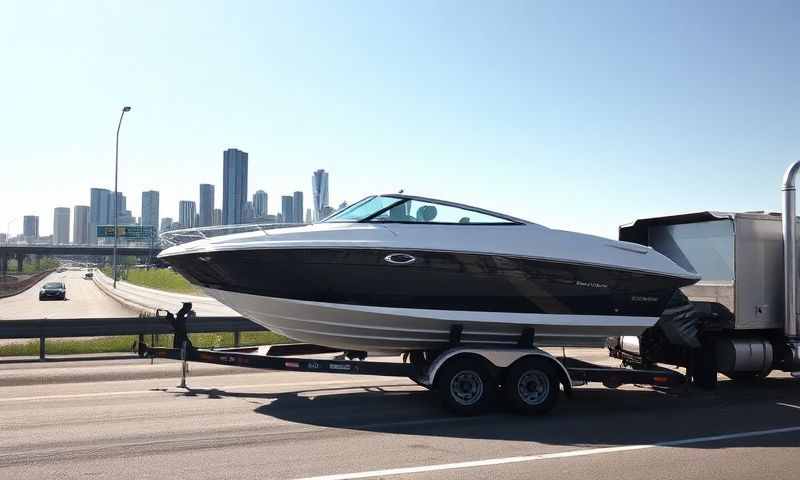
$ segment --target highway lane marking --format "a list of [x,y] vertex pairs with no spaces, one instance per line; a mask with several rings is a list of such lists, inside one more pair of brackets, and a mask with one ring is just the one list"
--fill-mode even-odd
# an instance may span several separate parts
[[[163,393],[182,393],[184,390],[160,389],[156,387],[152,389],[123,391],[115,392],[99,392],[76,394],[63,394],[36,396],[0,398],[0,403],[20,401],[60,400],[64,399],[87,398],[110,396],[118,396],[142,394]],[[254,388],[277,387],[316,386],[354,384],[358,381],[350,380],[333,381],[300,382],[288,383],[251,384],[241,385],[213,386],[198,386],[190,387],[189,392],[199,389],[210,390],[221,390]],[[414,386],[413,384],[404,385],[392,384],[376,386],[385,387],[391,386],[395,387]],[[352,388],[366,388],[362,385],[356,384]]]
[[698,437],[648,444],[633,445],[576,450],[535,455],[499,458],[443,464],[388,469],[310,477],[306,477],[297,480],[341,480],[371,478],[388,476],[413,474],[440,471],[472,468],[538,461],[543,460],[570,458],[649,449],[661,447],[670,447],[726,440],[779,434],[800,431],[800,426],[734,433],[712,436]]

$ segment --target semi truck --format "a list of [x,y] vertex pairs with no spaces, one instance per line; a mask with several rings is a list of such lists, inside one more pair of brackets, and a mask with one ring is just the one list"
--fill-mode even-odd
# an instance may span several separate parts
[[640,219],[619,228],[619,239],[652,247],[686,269],[701,274],[701,281],[682,290],[692,305],[678,321],[658,323],[639,337],[615,337],[609,339],[608,345],[611,356],[621,359],[625,365],[641,368],[658,363],[686,367],[692,383],[711,389],[716,385],[718,372],[739,381],[764,377],[774,370],[800,372],[800,319],[797,315],[797,223],[795,201],[795,178],[800,166],[799,160],[788,167],[784,175],[782,187],[783,213],[757,212],[723,212],[705,211],[676,215]]

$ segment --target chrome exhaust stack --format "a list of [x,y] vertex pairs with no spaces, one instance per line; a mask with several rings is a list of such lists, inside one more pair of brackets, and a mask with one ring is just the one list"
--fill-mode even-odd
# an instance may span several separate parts
[[784,264],[784,318],[785,350],[783,357],[783,370],[792,371],[793,376],[800,377],[800,339],[798,335],[800,320],[797,315],[797,293],[796,222],[796,192],[795,179],[800,168],[800,159],[789,166],[784,174],[782,190],[783,194],[783,206],[782,221]]
[[796,193],[795,178],[800,168],[800,159],[789,166],[784,175],[782,188],[783,196],[783,209],[782,220],[784,267],[784,332],[786,336],[793,339],[798,336],[798,324],[800,320],[797,316],[797,279],[796,244]]

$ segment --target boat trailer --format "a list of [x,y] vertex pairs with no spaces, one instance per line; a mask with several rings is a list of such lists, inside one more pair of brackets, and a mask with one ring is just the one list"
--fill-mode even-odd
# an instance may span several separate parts
[[[403,356],[403,362],[382,362],[366,360],[366,352],[349,352],[323,346],[300,343],[245,347],[204,349],[193,346],[189,336],[188,326],[196,315],[187,301],[176,314],[160,309],[156,311],[156,318],[163,318],[171,324],[175,333],[172,347],[151,347],[144,343],[138,345],[139,355],[148,358],[165,358],[182,361],[182,373],[179,388],[187,388],[186,377],[189,361],[270,370],[405,377],[426,388],[437,391],[447,409],[456,414],[471,415],[483,413],[492,408],[498,396],[503,396],[511,410],[524,414],[541,414],[550,411],[556,405],[560,385],[567,396],[572,396],[573,387],[597,381],[610,389],[626,384],[649,385],[659,388],[673,388],[687,384],[685,375],[673,370],[654,366],[642,369],[607,367],[564,356],[557,357],[534,346],[535,332],[533,328],[525,329],[516,345],[507,348],[461,343],[462,325],[451,326],[449,346],[441,351],[412,352]],[[333,359],[318,356],[336,354]]]

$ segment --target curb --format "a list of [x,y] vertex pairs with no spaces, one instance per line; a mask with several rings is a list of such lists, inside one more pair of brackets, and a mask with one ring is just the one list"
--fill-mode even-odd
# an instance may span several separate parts
[[95,269],[92,280],[101,291],[124,307],[134,311],[142,315],[149,315],[153,314],[154,309],[147,305],[142,304],[125,299],[113,292],[113,289],[108,287],[101,281],[97,281],[97,274],[107,278],[99,269]]

